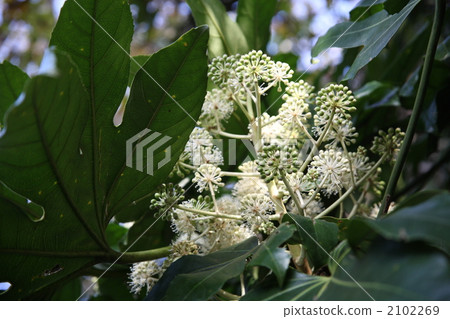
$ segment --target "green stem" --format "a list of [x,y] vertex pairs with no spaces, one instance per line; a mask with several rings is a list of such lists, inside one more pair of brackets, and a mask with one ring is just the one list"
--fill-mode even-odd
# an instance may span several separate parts
[[167,247],[163,247],[155,249],[143,251],[131,252],[127,252],[122,255],[121,253],[117,252],[117,258],[121,258],[117,261],[120,263],[133,263],[145,261],[158,259],[160,258],[169,256],[171,252],[171,246],[165,246]]
[[226,137],[236,139],[250,139],[251,137],[251,135],[244,135],[236,134],[225,132],[221,130],[211,130],[211,133],[220,135]]
[[404,140],[401,147],[399,155],[394,167],[388,183],[380,209],[378,213],[378,218],[386,214],[391,203],[393,194],[407,157],[414,134],[425,97],[434,58],[439,39],[440,32],[442,28],[445,12],[445,0],[435,0],[435,11],[432,28],[426,52],[425,60],[414,105],[412,113],[409,121]]
[[313,158],[313,157],[318,150],[321,144],[327,135],[332,123],[335,113],[335,108],[333,108],[330,117],[329,121],[324,129],[324,130],[315,144],[313,144],[313,148],[305,161],[302,165],[299,171],[300,172],[302,173],[307,167]]
[[238,215],[233,215],[220,213],[207,211],[191,208],[179,205],[175,205],[174,208],[180,209],[186,211],[194,213],[201,215],[214,217],[219,218],[225,218],[238,220],[242,220],[242,217]]
[[232,301],[236,301],[240,299],[240,296],[235,295],[226,291],[222,289],[220,289],[217,293],[217,295],[227,300]]
[[281,172],[281,178],[287,189],[291,197],[294,201],[300,214],[300,215],[304,216],[305,215],[300,202],[298,198],[293,190],[290,185],[283,172]]
[[197,167],[191,165],[183,162],[178,162],[179,165],[187,168],[191,170],[197,170]]
[[253,173],[235,172],[225,171],[221,171],[220,175],[222,176],[243,177],[251,177],[255,178],[256,177],[260,177],[260,174],[258,173]]

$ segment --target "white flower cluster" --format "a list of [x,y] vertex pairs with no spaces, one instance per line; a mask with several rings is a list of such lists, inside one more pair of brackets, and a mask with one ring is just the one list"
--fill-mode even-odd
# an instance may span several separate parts
[[[303,81],[291,81],[293,72],[286,63],[275,61],[260,51],[253,51],[243,55],[224,56],[213,59],[209,67],[209,77],[216,86],[206,95],[199,124],[194,130],[174,170],[178,174],[184,176],[188,174],[200,195],[196,198],[174,202],[175,190],[169,193],[159,192],[152,204],[153,209],[170,207],[169,219],[176,234],[171,255],[167,259],[167,264],[186,254],[206,254],[240,242],[253,235],[266,236],[278,225],[285,214],[299,214],[313,218],[320,218],[328,214],[333,214],[341,218],[349,218],[357,214],[369,215],[371,208],[378,204],[384,184],[379,178],[382,164],[396,159],[403,135],[399,130],[390,130],[376,138],[371,149],[379,158],[375,161],[369,160],[367,148],[356,145],[358,134],[353,123],[351,113],[356,110],[354,96],[347,87],[339,84],[331,84],[314,94],[314,87]],[[236,139],[250,140],[256,151],[257,157],[240,165],[238,171],[226,171],[221,150],[213,142],[223,136]],[[165,267],[149,262],[139,266],[133,266],[132,282],[134,292],[146,285],[149,289]],[[263,110],[263,99],[270,89],[285,91],[281,96],[283,102],[276,115],[271,115]],[[226,131],[228,121],[232,115],[248,125],[248,134],[244,135]]]

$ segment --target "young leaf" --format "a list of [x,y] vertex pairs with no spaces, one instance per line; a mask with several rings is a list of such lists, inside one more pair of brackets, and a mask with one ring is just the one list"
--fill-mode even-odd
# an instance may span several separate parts
[[210,38],[208,46],[210,59],[224,54],[231,55],[238,53],[245,53],[249,51],[249,47],[243,33],[237,24],[230,19],[222,3],[218,0],[186,0],[191,9],[197,25],[201,25],[205,24],[209,26],[210,30]]
[[210,254],[205,256],[185,256],[174,262],[166,271],[155,287],[150,292],[146,299],[149,300],[207,300],[219,290],[227,280],[239,276],[244,270],[246,259],[252,252],[258,243],[256,237],[252,237],[243,242],[233,246]]
[[253,255],[251,261],[248,265],[248,267],[257,266],[264,266],[272,270],[276,277],[280,286],[283,284],[285,275],[289,265],[290,259],[290,254],[284,249],[278,247],[288,240],[292,235],[294,233],[295,227],[292,225],[283,224],[274,231],[258,248]]
[[277,0],[265,0],[264,5],[260,5],[260,0],[240,0],[238,3],[236,22],[240,27],[247,40],[249,47],[258,50],[264,50],[270,37],[270,25],[272,17],[274,16],[276,12]]
[[355,22],[343,22],[331,28],[324,36],[320,37],[312,50],[312,57],[318,56],[321,52],[326,50],[331,47],[351,48],[361,46],[365,46],[358,55],[349,70],[342,80],[348,80],[353,78],[359,70],[377,56],[386,45],[404,21],[420,0],[410,0],[408,4],[399,12],[395,14],[389,15],[387,11],[383,10],[361,21]]

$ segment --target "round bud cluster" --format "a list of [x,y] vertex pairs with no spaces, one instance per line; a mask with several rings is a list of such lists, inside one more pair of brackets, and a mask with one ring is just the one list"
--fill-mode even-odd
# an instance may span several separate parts
[[174,261],[183,256],[188,255],[198,255],[199,253],[199,246],[195,243],[191,241],[187,240],[179,240],[181,241],[177,241],[172,244],[172,253],[171,257],[172,257]]
[[299,166],[299,154],[295,146],[291,145],[280,146],[272,144],[263,146],[262,152],[260,152],[256,161],[258,167],[258,171],[263,179],[267,183],[271,181],[275,178],[281,179],[281,174],[289,174],[297,171]]
[[380,155],[387,154],[386,161],[394,162],[397,157],[399,151],[404,138],[405,134],[400,128],[392,129],[394,128],[389,128],[387,133],[383,131],[379,130],[379,136],[375,137],[373,142],[373,146],[371,147],[371,151]]
[[282,95],[283,100],[288,101],[286,102],[292,101],[294,102],[300,100],[310,102],[310,98],[311,98],[314,87],[302,80],[301,80],[297,82],[289,82],[287,85],[286,90],[286,94]]
[[262,79],[267,79],[269,76],[269,70],[268,65],[271,60],[270,57],[265,54],[260,50],[256,51],[254,50],[242,56],[241,57],[238,62],[236,71],[241,82],[246,82],[248,79],[251,82],[258,81]]
[[179,185],[170,183],[168,184],[162,184],[158,192],[154,194],[154,199],[151,200],[150,209],[159,211],[154,215],[159,216],[166,213],[169,210],[179,201],[184,199],[183,193],[184,195],[183,189]]
[[236,64],[239,58],[239,55],[230,56],[225,55],[218,57],[214,58],[209,65],[208,77],[217,85],[220,87],[224,87],[228,84],[229,80],[236,78]]
[[337,113],[342,113],[355,111],[356,109],[353,105],[356,101],[353,95],[351,90],[346,86],[335,84],[330,84],[329,86],[320,90],[316,98],[316,104],[318,108],[327,109],[335,109]]

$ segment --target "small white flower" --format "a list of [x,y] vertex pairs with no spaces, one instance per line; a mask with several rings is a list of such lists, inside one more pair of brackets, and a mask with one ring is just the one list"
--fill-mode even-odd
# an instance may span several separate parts
[[282,91],[280,84],[282,83],[287,84],[292,76],[294,72],[287,63],[270,61],[268,64],[268,71],[266,75],[263,80],[273,86],[278,86],[278,92]]
[[163,262],[153,261],[146,261],[133,264],[131,268],[131,273],[129,274],[131,290],[132,293],[139,294],[143,287],[147,287],[147,292],[151,290],[151,289],[161,277],[165,270],[163,267]]
[[227,120],[231,115],[234,109],[232,100],[230,100],[223,90],[214,89],[211,91],[207,92],[204,103],[202,109],[202,116],[207,116],[211,117],[219,122],[223,120]]
[[243,215],[256,216],[262,216],[267,215],[272,212],[273,212],[274,208],[274,204],[268,196],[260,194],[250,194],[243,197],[241,201],[242,206],[243,210]]
[[211,184],[214,191],[217,191],[218,187],[222,187],[225,185],[221,181],[221,169],[215,165],[209,164],[202,164],[197,170],[194,177],[193,182],[197,184],[198,192],[203,192],[205,188],[209,189],[209,184]]
[[213,139],[207,130],[202,128],[196,127],[191,134],[188,142],[185,147],[184,154],[180,158],[185,160],[189,158],[194,166],[199,166],[202,164],[207,163],[215,165],[223,165],[223,157],[221,152],[213,143]]
[[225,195],[217,199],[217,207],[220,212],[231,215],[239,215],[240,211],[240,202],[234,197],[230,195]]
[[330,149],[325,151],[321,150],[318,155],[314,156],[312,161],[310,165],[318,175],[318,184],[321,185],[327,195],[336,194],[343,187],[343,183],[344,177],[349,171],[348,159],[344,157],[341,152]]
[[263,195],[268,194],[268,190],[267,186],[262,179],[261,179],[257,177],[245,177],[241,179],[234,185],[233,191],[233,195],[239,198],[242,198],[247,195],[252,194],[261,194]]

